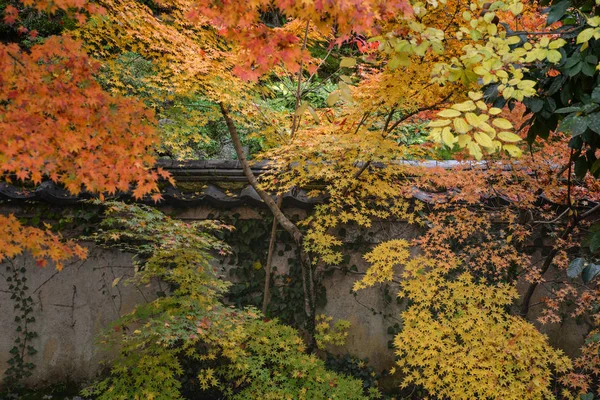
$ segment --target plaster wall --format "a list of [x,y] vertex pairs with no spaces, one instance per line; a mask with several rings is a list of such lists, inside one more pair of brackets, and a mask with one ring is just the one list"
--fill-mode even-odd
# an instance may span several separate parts
[[[34,301],[34,323],[31,327],[39,334],[32,344],[38,352],[29,359],[37,366],[28,382],[32,385],[43,385],[49,382],[91,380],[103,369],[102,362],[111,356],[111,350],[103,348],[97,343],[98,336],[103,330],[111,328],[111,322],[132,310],[136,305],[153,299],[157,291],[161,290],[158,283],[144,287],[127,284],[127,278],[133,276],[134,269],[130,255],[89,245],[90,252],[87,260],[70,262],[60,273],[50,266],[40,269],[30,257],[21,257],[14,260],[14,266],[25,266],[28,287]],[[388,327],[397,322],[404,305],[397,303],[392,290],[392,301],[386,300],[381,287],[362,290],[354,297],[351,293],[352,284],[361,276],[335,271],[323,279],[322,283],[327,291],[327,304],[318,311],[337,319],[347,319],[352,324],[346,346],[330,349],[335,353],[348,353],[363,358],[369,358],[371,365],[377,370],[388,370],[394,362],[393,350],[388,349],[388,342],[393,337],[387,333]],[[16,332],[15,313],[6,278],[6,265],[0,265],[0,347],[0,377],[5,372]],[[369,231],[347,228],[343,239],[348,243],[362,242],[367,249],[379,242],[394,238],[412,239],[419,234],[419,229],[402,222],[395,223],[375,222]],[[552,324],[541,327],[542,332],[548,334],[552,344],[573,355],[583,340],[588,325],[568,320],[563,324]],[[242,219],[262,218],[260,213],[252,209],[216,210],[207,206],[176,211],[177,217],[188,220],[203,219],[208,217],[217,218],[225,213],[238,213]],[[348,252],[349,263],[356,266],[359,272],[364,272],[368,267],[359,252]],[[287,271],[287,259],[294,253],[289,251],[284,254],[275,253],[274,264],[282,272]],[[531,301],[536,304],[545,293],[542,287]],[[295,214],[301,217],[305,212],[301,210],[288,210],[288,214]],[[534,308],[529,318],[534,321],[537,312]]]
[[0,266],[0,344],[0,376],[7,368],[18,325],[14,320],[17,315],[6,278],[7,266],[25,269],[28,291],[34,302],[33,322],[29,327],[39,335],[30,343],[38,352],[26,359],[36,365],[28,382],[34,385],[52,382],[85,380],[94,376],[102,367],[101,363],[111,351],[97,344],[98,335],[105,329],[110,329],[110,322],[130,311],[138,304],[152,299],[157,289],[150,287],[139,287],[126,284],[127,278],[134,274],[130,255],[89,246],[89,257],[85,260],[78,260],[68,263],[60,273],[51,265],[40,269],[30,257],[20,257]]

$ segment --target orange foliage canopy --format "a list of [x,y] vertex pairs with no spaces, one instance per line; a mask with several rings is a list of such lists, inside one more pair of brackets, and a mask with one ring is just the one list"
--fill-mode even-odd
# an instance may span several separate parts
[[93,76],[100,67],[81,50],[79,43],[67,37],[51,37],[41,45],[33,47],[30,54],[23,52],[14,44],[0,47],[0,130],[4,133],[0,145],[0,172],[5,180],[13,173],[22,181],[31,180],[35,183],[40,183],[44,175],[56,182],[61,182],[71,193],[80,193],[83,184],[88,191],[113,194],[118,190],[128,191],[130,182],[137,184],[133,194],[138,197],[157,189],[156,181],[160,172],[149,171],[156,159],[148,154],[148,149],[159,141],[153,127],[153,114],[136,100],[111,95],[103,91]]
[[63,266],[61,261],[74,256],[81,258],[85,258],[87,250],[71,242],[63,243],[58,236],[46,230],[30,227],[24,227],[20,223],[13,215],[5,216],[0,215],[0,263],[6,258],[11,258],[21,254],[25,251],[29,251],[36,260],[39,266],[45,266],[48,258],[54,261],[57,269],[61,270]]
[[[158,190],[157,181],[160,177],[169,178],[168,172],[152,169],[156,159],[149,152],[158,143],[153,112],[136,100],[110,94],[104,91],[94,78],[100,66],[84,52],[79,42],[67,36],[54,36],[24,52],[15,44],[0,44],[0,174],[0,180],[40,183],[44,177],[63,185],[73,194],[85,190],[101,194],[113,194],[119,190],[128,191],[133,184],[133,195],[138,198]],[[74,256],[85,257],[85,249],[70,242],[65,243],[47,227],[43,229],[22,226],[13,215],[0,216],[0,261],[16,256],[26,251],[30,252],[41,266],[46,266],[46,258],[54,261],[58,269],[62,268],[61,261]],[[74,13],[74,18],[83,19],[85,13],[103,13],[103,8],[83,0],[41,1],[26,0],[21,2],[24,6],[51,13],[60,9]],[[18,24],[19,20],[18,9],[10,5],[5,8],[5,22]],[[158,199],[161,195],[155,194],[153,198]]]
[[315,27],[325,35],[329,34],[334,26],[338,45],[353,34],[374,35],[378,30],[378,23],[404,15],[412,15],[412,7],[407,0],[339,0],[335,1],[313,0],[299,2],[290,0],[266,0],[248,1],[226,0],[196,0],[188,16],[193,21],[208,22],[219,29],[225,37],[235,41],[244,49],[245,61],[233,70],[240,77],[253,80],[270,71],[277,65],[282,64],[290,71],[295,72],[300,68],[301,63],[310,59],[309,51],[302,49],[301,40],[295,35],[279,27],[271,28],[261,22],[261,14],[271,10],[278,10],[288,18],[304,21]]

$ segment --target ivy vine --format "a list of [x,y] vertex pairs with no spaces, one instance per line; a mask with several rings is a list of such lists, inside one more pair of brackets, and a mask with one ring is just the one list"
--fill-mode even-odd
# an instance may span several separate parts
[[22,385],[22,381],[26,378],[32,375],[32,370],[36,367],[32,362],[28,361],[28,357],[34,355],[37,351],[31,342],[38,336],[36,332],[32,330],[31,326],[35,321],[33,314],[33,299],[28,293],[29,287],[27,286],[26,267],[16,267],[11,259],[6,267],[8,288],[11,295],[10,299],[14,302],[14,308],[17,312],[13,321],[17,324],[14,345],[10,351],[11,356],[8,362],[9,367],[5,372],[4,380],[7,386],[14,388],[18,388]]
[[[233,232],[221,232],[221,238],[233,248],[233,255],[229,258],[220,260],[221,265],[228,263],[235,265],[229,270],[234,282],[229,293],[229,301],[240,307],[249,306],[254,306],[258,308],[262,306],[265,272],[272,221],[272,216],[266,214],[260,219],[241,219],[239,214],[234,214],[220,219],[236,228]],[[288,268],[286,272],[281,271],[281,267],[274,263],[271,273],[271,297],[267,310],[267,318],[277,318],[284,323],[299,327],[303,326],[305,319],[303,306],[304,298],[299,251],[293,244],[293,240],[286,231],[280,228],[277,232],[277,256],[282,257],[288,254],[287,263]],[[326,304],[325,288],[321,285],[317,286],[317,306]]]

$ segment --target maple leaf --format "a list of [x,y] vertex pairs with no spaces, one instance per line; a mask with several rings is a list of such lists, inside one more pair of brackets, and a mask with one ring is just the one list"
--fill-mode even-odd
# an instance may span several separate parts
[[11,25],[15,23],[18,19],[18,9],[11,5],[7,5],[5,9],[4,10],[4,22],[9,25]]
[[[57,183],[63,183],[72,193],[79,193],[84,185],[90,191],[114,193],[115,187],[124,188],[131,182],[138,182],[135,195],[139,197],[156,190],[154,183],[158,177],[151,169],[156,159],[148,154],[158,143],[152,113],[141,103],[132,99],[105,93],[93,77],[100,67],[81,49],[81,43],[67,37],[50,37],[40,45],[33,46],[30,53],[24,53],[14,45],[0,45],[0,88],[3,93],[7,93],[9,101],[0,106],[3,117],[0,121],[0,128],[8,133],[0,140],[0,164],[0,174],[4,175],[13,173],[22,181],[29,179],[39,182],[43,176],[51,176]],[[117,113],[121,116],[118,120],[106,118]],[[169,177],[163,170],[160,176]],[[38,85],[41,80],[46,85]]]

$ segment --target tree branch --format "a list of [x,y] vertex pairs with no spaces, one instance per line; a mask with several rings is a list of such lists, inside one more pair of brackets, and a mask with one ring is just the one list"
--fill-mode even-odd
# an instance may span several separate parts
[[296,243],[301,246],[303,236],[299,229],[286,217],[269,194],[261,188],[257,180],[248,164],[244,154],[242,145],[236,127],[227,110],[223,104],[219,103],[220,108],[228,129],[239,161],[246,177],[251,185],[270,210],[278,222],[292,237]]
[[[300,123],[298,113],[298,109],[300,104],[302,93],[302,84],[303,63],[301,60],[299,67],[297,75],[297,82],[296,95],[295,93],[296,100],[292,122],[291,132],[290,135],[290,139],[293,139],[299,124]],[[310,25],[310,21],[307,21],[305,29],[304,38],[301,50],[303,51],[306,50],[309,30]]]
[[[575,214],[569,225],[565,229],[560,236],[559,239],[565,239],[577,226],[579,222],[587,218],[600,209],[600,203],[579,216]],[[523,301],[520,312],[521,316],[525,317],[529,310],[531,299],[539,283],[538,281],[530,284],[523,298]],[[547,256],[541,268],[541,275],[543,276],[548,270],[554,258],[559,253],[559,249],[554,247]]]

